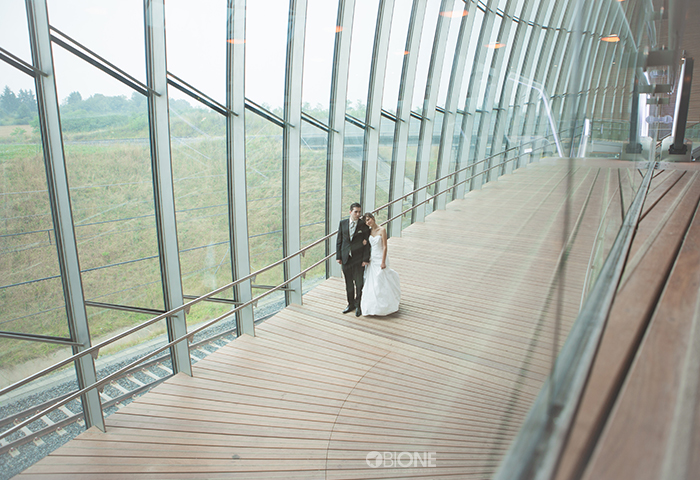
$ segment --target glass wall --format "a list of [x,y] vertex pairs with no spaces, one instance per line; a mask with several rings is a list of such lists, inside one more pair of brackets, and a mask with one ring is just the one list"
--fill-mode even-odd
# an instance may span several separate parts
[[[194,8],[186,0],[169,0],[164,3],[129,0],[115,4],[85,0],[48,0],[47,46],[31,36],[24,0],[5,0],[0,19],[0,256],[0,331],[24,334],[23,340],[0,338],[0,361],[6,371],[36,362],[53,363],[52,353],[69,351],[65,345],[30,342],[26,333],[70,339],[69,322],[80,316],[66,306],[65,265],[76,266],[83,297],[78,303],[93,343],[146,320],[167,308],[209,292],[283,258],[284,212],[299,209],[301,221],[297,232],[303,247],[333,231],[351,203],[361,200],[366,141],[379,129],[375,206],[381,206],[436,179],[440,144],[445,146],[448,173],[466,168],[446,184],[459,186],[447,197],[462,198],[468,191],[524,165],[578,146],[585,117],[593,123],[589,142],[622,144],[628,139],[637,54],[642,47],[622,26],[629,24],[637,39],[649,34],[639,2],[586,2],[543,0],[455,1],[452,11],[441,11],[442,0],[394,2],[389,33],[386,72],[380,97],[384,112],[379,126],[367,126],[367,103],[380,0],[307,0],[304,11],[290,11],[297,2],[212,0]],[[63,258],[57,244],[57,207],[46,172],[57,164],[60,148],[65,155],[69,203],[67,228],[74,230],[78,258]],[[300,131],[299,205],[286,205],[283,165],[283,134]],[[225,314],[235,307],[230,289],[182,314],[184,327]],[[49,123],[49,106],[41,103],[38,58],[50,58],[54,69],[47,89],[57,97],[58,118]],[[459,90],[448,93],[461,21],[468,20]],[[289,26],[296,15],[306,15],[304,51],[291,58]],[[264,293],[283,282],[282,265],[254,277],[252,295]],[[282,290],[258,302],[257,313],[264,316],[286,305]],[[306,292],[330,274],[324,263],[307,274],[301,288]],[[343,105],[342,139],[329,125],[329,105]],[[298,126],[285,123],[284,107],[302,104],[303,119]],[[326,252],[319,246],[301,258],[302,270],[322,259]],[[338,15],[353,4],[352,30],[343,32]],[[165,331],[164,322],[131,343],[145,343]],[[443,132],[443,117],[455,115],[455,131]],[[458,97],[457,112],[445,112],[448,94]],[[628,177],[623,197],[627,204],[637,184]],[[48,139],[64,143],[56,151],[44,152]],[[303,87],[285,99],[285,82]],[[410,229],[413,215],[409,213],[396,223]],[[402,87],[412,115],[398,103]],[[164,288],[174,285],[183,289],[172,299]],[[341,203],[341,212],[330,212],[329,198]],[[449,23],[443,35],[436,35],[439,20]],[[151,13],[156,6],[164,7],[164,19]],[[420,48],[409,51],[412,31]],[[412,208],[411,196],[402,202],[403,211]],[[410,22],[414,5],[422,13]],[[333,72],[347,72],[347,78],[333,78]],[[602,39],[614,31],[618,41]],[[349,33],[349,48],[339,43]],[[429,201],[426,214],[439,205]],[[169,242],[177,239],[173,258]],[[687,136],[699,136],[695,125]],[[172,205],[162,200],[172,193]],[[377,220],[388,219],[384,209]],[[28,0],[34,6],[45,0]]]

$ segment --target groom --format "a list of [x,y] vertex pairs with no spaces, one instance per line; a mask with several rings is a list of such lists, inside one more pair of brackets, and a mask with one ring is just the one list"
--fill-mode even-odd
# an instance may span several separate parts
[[361,218],[361,204],[353,203],[350,207],[350,218],[346,220],[341,220],[338,229],[336,252],[337,262],[342,265],[342,269],[345,281],[348,305],[342,313],[347,313],[353,310],[358,317],[362,314],[360,306],[363,284],[364,267],[369,264],[370,252],[370,246],[367,240],[369,236],[369,229]]

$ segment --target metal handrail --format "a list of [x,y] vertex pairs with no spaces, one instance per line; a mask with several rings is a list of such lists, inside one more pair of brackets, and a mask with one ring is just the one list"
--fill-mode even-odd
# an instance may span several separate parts
[[[89,353],[96,357],[100,349],[116,341],[190,307],[236,285],[255,278],[259,274],[278,266],[320,244],[338,233],[335,230],[294,253],[254,272],[170,310],[86,349],[0,390],[1,396],[64,366]],[[188,332],[184,335],[147,354],[128,365],[96,382],[65,397],[40,412],[0,434],[0,440],[30,424],[58,407],[75,399],[94,388],[98,388],[143,362],[186,339],[190,341],[194,335],[228,317],[242,309],[254,304],[259,300],[281,289],[286,285],[303,276],[309,271],[333,257],[337,253],[333,252],[296,275],[250,300]],[[377,212],[392,204],[448,178],[459,174],[467,169],[510,151],[540,140],[536,139],[487,157],[437,179],[372,211]],[[420,203],[413,205],[399,214],[386,220],[383,225],[407,213],[466,182],[493,169],[520,158],[523,154],[503,161],[448,187],[443,191],[436,193]]]

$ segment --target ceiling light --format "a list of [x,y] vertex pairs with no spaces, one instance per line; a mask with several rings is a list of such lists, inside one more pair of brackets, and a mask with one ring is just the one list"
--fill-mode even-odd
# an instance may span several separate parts
[[453,18],[463,17],[467,15],[469,11],[463,10],[456,10],[454,11],[441,11],[440,14],[441,16]]
[[498,42],[493,44],[488,44],[484,45],[488,48],[491,48],[496,49],[501,48],[505,46],[505,44]]
[[613,34],[611,35],[602,37],[601,40],[605,42],[616,43],[614,42],[619,42],[620,40],[619,36],[617,34]]

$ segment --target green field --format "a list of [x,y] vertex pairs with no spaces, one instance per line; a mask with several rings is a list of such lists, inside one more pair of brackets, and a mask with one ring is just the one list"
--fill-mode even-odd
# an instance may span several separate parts
[[[65,106],[64,146],[73,217],[85,298],[90,301],[159,309],[164,309],[154,214],[153,188],[145,104],[129,106],[126,112],[106,115]],[[0,132],[0,193],[3,197],[0,236],[0,330],[68,337],[67,323],[42,150],[36,131],[29,126],[5,125]],[[185,294],[200,295],[232,281],[228,223],[225,126],[224,118],[211,111],[193,108],[179,101],[171,105],[171,144],[182,281]],[[282,130],[251,113],[246,113],[247,208],[251,267],[253,271],[282,258]],[[325,149],[302,148],[301,219],[301,245],[305,245],[324,235],[326,159]],[[149,319],[149,315],[87,307],[91,338],[99,338]],[[6,368],[49,354],[61,348],[52,344],[0,339],[0,365]],[[197,323],[228,311],[227,305],[205,302],[194,307],[188,315],[188,324]],[[256,278],[255,284],[276,285],[283,279],[281,266]],[[323,245],[303,257],[302,266],[308,266],[323,257]],[[306,280],[326,276],[323,265],[308,275]],[[231,298],[231,291],[218,296]]]

